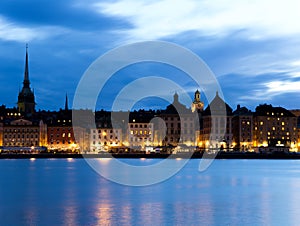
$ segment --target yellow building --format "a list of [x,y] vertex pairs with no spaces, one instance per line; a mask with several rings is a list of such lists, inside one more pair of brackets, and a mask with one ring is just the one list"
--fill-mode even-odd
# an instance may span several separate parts
[[291,149],[295,148],[297,144],[297,117],[289,111],[281,107],[273,107],[272,105],[268,105],[264,104],[257,107],[253,119],[253,127],[254,125],[253,134],[253,147],[287,147]]
[[2,132],[2,146],[5,147],[33,147],[45,146],[47,142],[46,137],[46,130],[47,132],[46,126],[41,120],[39,124],[37,124],[32,122],[28,120],[23,119],[19,119],[11,122],[7,124],[2,124],[1,128]]

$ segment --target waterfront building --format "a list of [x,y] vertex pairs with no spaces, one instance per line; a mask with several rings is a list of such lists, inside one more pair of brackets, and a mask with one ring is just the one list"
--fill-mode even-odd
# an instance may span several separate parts
[[26,114],[32,115],[35,111],[35,99],[34,92],[31,90],[30,85],[29,76],[28,57],[28,48],[26,45],[25,69],[24,74],[23,86],[22,89],[19,93],[18,98],[18,102],[17,104],[19,112]]
[[253,143],[254,147],[285,147],[293,149],[297,146],[297,117],[289,111],[281,107],[274,107],[271,105],[263,104],[265,105],[259,105],[256,109],[253,119],[254,130],[253,131]]
[[228,148],[232,147],[232,109],[219,95],[216,91],[216,95],[208,106],[203,113],[203,128],[200,134],[201,138],[200,139],[201,146],[199,147],[206,148],[213,148],[220,149]]
[[297,144],[295,148],[294,147],[294,151],[298,151],[299,153],[300,149],[300,109],[294,109],[292,110],[288,110],[297,117]]
[[72,126],[71,119],[57,119],[56,121],[49,125],[48,126],[47,134],[48,144],[48,149],[52,151],[61,151],[72,152],[77,151],[79,147],[75,139],[74,134],[73,128]]
[[252,150],[253,130],[253,112],[252,112],[245,107],[240,107],[240,105],[237,105],[237,109],[233,112],[232,125],[232,133],[233,137],[232,148],[243,151],[248,151]]
[[184,144],[188,146],[196,146],[196,131],[199,129],[197,125],[199,122],[198,113],[194,111],[194,113],[183,104],[179,102],[179,97],[176,92],[173,97],[173,101],[172,104],[168,105],[165,110],[163,110],[159,116],[161,118],[165,121],[159,124],[158,129],[161,131],[165,130],[165,136],[162,142],[163,146],[170,146],[170,145],[175,147],[180,144]]
[[90,151],[94,152],[105,151],[109,151],[113,149],[115,149],[122,146],[122,129],[120,128],[113,128],[103,127],[101,128],[91,129],[90,136]]
[[23,119],[19,119],[6,123],[1,123],[2,139],[1,143],[3,147],[11,147],[11,149],[20,150],[21,147],[30,147],[34,149],[42,146],[46,146],[47,142],[46,134],[47,128],[46,124],[44,124],[42,120],[38,123],[34,121],[31,121]]
[[128,144],[130,148],[138,150],[145,150],[146,145],[147,146],[151,146],[153,145],[154,137],[154,124],[148,121],[144,121],[143,118],[131,118],[128,124]]

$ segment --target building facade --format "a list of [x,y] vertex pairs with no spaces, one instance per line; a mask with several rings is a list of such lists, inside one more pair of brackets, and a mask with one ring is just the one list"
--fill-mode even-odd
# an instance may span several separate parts
[[90,151],[93,152],[105,151],[107,152],[111,150],[122,146],[122,129],[108,128],[98,128],[96,129],[91,129],[90,136]]
[[31,121],[23,119],[18,119],[6,124],[1,123],[1,129],[2,133],[1,138],[2,136],[2,140],[1,142],[3,147],[13,147],[17,150],[21,147],[31,147],[34,149],[42,146],[46,146],[47,144],[47,140],[46,135],[47,127],[41,120],[39,123],[35,123]]
[[238,105],[236,110],[233,112],[232,125],[232,131],[233,137],[232,148],[236,149],[237,150],[248,151],[253,150],[253,120],[253,113],[246,108],[244,107],[240,107],[240,105]]
[[203,113],[203,128],[200,134],[201,138],[200,139],[201,148],[219,149],[223,149],[232,147],[232,110],[230,106],[221,98],[217,92],[215,97],[208,106]]
[[264,104],[257,107],[253,118],[253,127],[254,125],[253,134],[253,143],[254,147],[280,147],[295,148],[297,145],[297,117],[289,111],[281,107],[273,107],[272,105],[268,105]]

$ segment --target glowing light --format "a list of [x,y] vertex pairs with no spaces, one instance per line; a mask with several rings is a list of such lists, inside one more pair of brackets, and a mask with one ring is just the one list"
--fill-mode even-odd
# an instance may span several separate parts
[[30,161],[35,161],[37,159],[35,158],[30,158]]
[[182,160],[182,158],[176,158],[177,162],[178,161]]

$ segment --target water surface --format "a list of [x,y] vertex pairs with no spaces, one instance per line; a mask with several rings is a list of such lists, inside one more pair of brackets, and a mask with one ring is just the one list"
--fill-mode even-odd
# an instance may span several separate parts
[[[92,170],[84,159],[50,159],[0,160],[0,225],[298,225],[300,218],[300,160],[215,160],[211,166],[204,172],[198,172],[199,159],[194,159],[189,161],[183,169],[173,177],[159,184],[143,187],[133,187],[120,185],[105,179]],[[161,160],[155,159],[130,159],[125,161],[134,165],[151,164]],[[119,170],[110,168],[109,164],[105,163],[108,170]],[[173,160],[174,164],[179,160]]]

